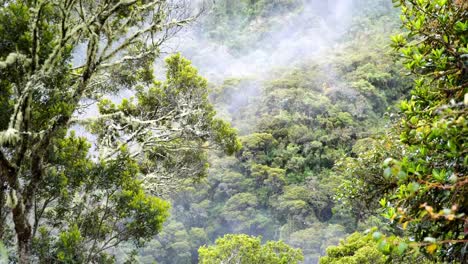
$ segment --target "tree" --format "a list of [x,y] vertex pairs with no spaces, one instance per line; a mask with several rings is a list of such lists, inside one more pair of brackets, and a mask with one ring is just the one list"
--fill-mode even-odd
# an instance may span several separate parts
[[[205,150],[216,146],[230,154],[240,148],[235,133],[228,124],[214,117],[215,113],[207,98],[207,83],[188,62],[179,55],[167,59],[167,77],[165,82],[156,82],[153,75],[153,62],[162,43],[188,21],[184,9],[175,8],[165,1],[109,0],[98,1],[78,0],[6,0],[0,6],[0,155],[0,239],[17,245],[16,253],[19,263],[41,262],[96,263],[112,262],[112,257],[107,256],[108,249],[129,240],[137,244],[159,232],[168,214],[169,204],[154,195],[160,194],[169,180],[181,176],[203,177],[207,168]],[[125,99],[118,105],[105,98],[105,94],[116,93],[123,89],[135,91],[134,99]],[[69,129],[73,127],[85,128],[93,135],[95,148],[90,152],[91,145],[86,138],[77,136]],[[98,102],[98,114],[91,118],[79,118],[90,102]]]
[[421,254],[409,255],[402,255],[408,245],[406,244],[402,244],[392,252],[386,252],[386,255],[382,251],[388,250],[385,245],[377,241],[377,235],[365,234],[357,232],[340,241],[339,245],[327,247],[326,255],[320,258],[319,263],[322,264],[337,264],[360,263],[364,264],[405,263],[421,263],[428,264],[433,262],[427,259]]
[[347,157],[337,162],[334,168],[334,172],[341,181],[339,185],[335,186],[335,199],[337,203],[335,209],[339,208],[341,212],[345,212],[353,216],[355,220],[354,229],[360,221],[364,221],[369,217],[373,215],[378,215],[380,206],[379,201],[386,195],[388,191],[395,187],[397,183],[394,179],[386,177],[382,174],[382,163],[389,155],[399,159],[405,151],[404,145],[398,139],[395,131],[390,131],[385,134],[375,138],[366,138],[357,141],[353,148],[353,153],[356,157]]
[[255,195],[250,193],[240,193],[233,196],[227,201],[222,209],[221,217],[225,221],[224,225],[228,227],[228,232],[237,232],[235,233],[243,232],[253,234],[259,234],[271,224],[271,221],[268,216],[263,213],[260,207],[259,201]]
[[411,99],[401,102],[403,117],[399,125],[401,141],[406,144],[408,149],[403,158],[387,159],[384,163],[384,177],[391,178],[397,183],[388,196],[381,201],[386,210],[386,216],[392,222],[401,224],[402,229],[406,229],[410,237],[416,241],[415,248],[421,248],[426,254],[441,258],[445,261],[466,263],[468,256],[465,252],[467,240],[468,176],[467,142],[468,134],[467,108],[468,88],[468,38],[468,3],[464,1],[439,0],[435,1],[423,0],[393,1],[402,8],[402,23],[408,33],[392,36],[393,47],[400,52],[404,65],[416,79]]
[[232,263],[249,264],[271,263],[272,264],[296,264],[303,260],[303,257],[300,249],[294,249],[281,241],[269,241],[265,244],[261,246],[261,238],[244,235],[230,235],[226,235],[222,238],[217,239],[214,246],[204,246],[199,249],[199,264],[214,264],[223,263],[228,264]]
[[320,256],[324,255],[326,248],[331,245],[336,245],[342,237],[346,234],[343,227],[339,225],[327,224],[316,222],[306,229],[302,229],[289,234],[285,241],[290,245],[301,249],[304,255],[305,263],[317,263]]
[[372,264],[370,263],[381,264],[386,263],[387,259],[385,255],[378,250],[376,243],[369,234],[366,236],[359,233],[355,233],[344,240],[340,241],[340,245],[328,247],[326,256],[322,257],[319,262],[320,264],[347,263],[363,263]]

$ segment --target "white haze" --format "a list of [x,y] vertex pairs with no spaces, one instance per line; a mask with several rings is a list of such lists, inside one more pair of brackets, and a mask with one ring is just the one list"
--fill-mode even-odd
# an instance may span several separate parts
[[[326,56],[331,50],[335,51],[340,48],[342,38],[348,30],[357,9],[354,5],[360,0],[304,0],[304,8],[297,14],[284,16],[282,25],[273,29],[261,38],[260,42],[255,43],[250,47],[243,47],[241,52],[234,52],[227,46],[205,37],[209,34],[202,34],[203,29],[197,23],[183,30],[174,38],[168,42],[162,51],[166,56],[178,52],[189,59],[198,70],[200,74],[216,85],[220,85],[224,80],[232,78],[244,78],[254,80],[240,85],[239,90],[230,98],[230,102],[225,102],[229,110],[238,111],[252,98],[261,95],[263,81],[270,79],[276,68],[290,68],[302,63]],[[244,127],[245,119],[233,123],[242,135],[252,132]],[[156,70],[157,75],[163,79],[163,72],[162,62],[158,62]],[[305,259],[307,264],[315,263],[315,260]],[[328,72],[330,80],[334,77],[333,72]],[[349,89],[344,86],[336,89]],[[173,210],[182,210],[175,206]],[[261,21],[255,21],[251,23],[261,23]],[[223,116],[223,118],[229,118],[229,115]],[[328,69],[327,65],[320,66]]]
[[[321,55],[325,50],[337,45],[339,39],[347,29],[353,15],[353,3],[359,0],[304,0],[304,8],[299,14],[284,18],[284,24],[271,30],[259,43],[255,43],[255,47],[244,47],[244,53],[238,54],[231,52],[227,46],[218,43],[206,37],[207,34],[200,34],[200,24],[196,21],[167,41],[162,48],[161,59],[156,62],[155,73],[158,78],[164,79],[163,59],[171,54],[179,52],[192,61],[193,65],[198,69],[200,74],[213,83],[219,84],[224,80],[230,78],[254,77],[258,79],[276,68],[289,67],[293,65]],[[79,65],[83,63],[86,52],[85,44],[75,47],[72,65]],[[197,13],[201,4],[205,4],[205,11],[203,15],[209,15],[210,7],[206,7],[206,2],[216,1],[210,0],[173,0],[183,2],[190,1],[191,8]],[[131,90],[124,90],[116,94],[106,96],[117,104],[124,98],[132,96]],[[96,104],[93,104],[77,115],[82,118],[96,116],[97,112]],[[74,127],[80,135],[90,136],[81,127]],[[245,91],[246,94],[256,94],[259,87],[248,86],[248,89],[255,89],[255,91]]]
[[[347,31],[357,10],[355,6],[358,0],[304,0],[304,8],[294,16],[286,16],[281,26],[275,28],[252,47],[245,47],[242,53],[234,53],[228,47],[206,37],[209,34],[200,34],[200,24],[196,22],[184,29],[176,36],[166,43],[162,50],[162,58],[178,52],[192,61],[193,65],[198,69],[200,74],[205,77],[211,82],[219,85],[225,80],[231,78],[246,78],[253,77],[258,80],[241,88],[241,92],[230,103],[229,108],[236,109],[250,96],[258,96],[261,90],[262,80],[268,78],[270,73],[277,68],[286,68],[321,57],[327,52],[334,49],[339,49],[340,39]],[[123,98],[129,98],[132,94],[128,89],[118,94],[109,96],[113,101],[118,102]],[[80,114],[81,118],[98,115],[94,104],[84,113]],[[164,70],[162,60],[156,63],[156,75],[160,78],[164,78]],[[78,64],[81,59],[79,55],[87,52],[81,47],[75,50],[75,58],[74,63]],[[86,136],[92,140],[92,136],[80,127],[74,127],[78,135]],[[204,0],[191,0],[194,5]],[[211,11],[207,9],[205,15]],[[334,76],[331,71],[329,76]]]
[[[251,47],[244,47],[240,53],[231,51],[228,46],[221,44],[206,37],[209,34],[202,34],[203,29],[196,23],[182,31],[166,45],[162,52],[167,55],[178,52],[192,61],[193,65],[198,69],[200,74],[216,85],[220,85],[224,80],[232,78],[244,78],[254,80],[240,85],[239,89],[230,99],[227,108],[234,111],[239,111],[251,97],[256,97],[261,95],[263,81],[270,79],[277,68],[290,68],[302,63],[323,57],[332,52],[338,51],[341,47],[343,37],[350,28],[353,19],[361,9],[357,7],[360,0],[304,0],[304,7],[298,14],[284,16],[282,25],[271,30],[258,43],[254,43]],[[245,120],[238,120],[232,123],[240,131],[241,135],[251,133],[244,126]],[[321,66],[328,70],[329,79],[334,79],[335,75],[326,64]],[[158,63],[157,75],[163,77],[162,63]],[[352,89],[345,87],[336,87],[336,89],[343,89],[350,93],[356,93]],[[310,264],[317,262],[307,257],[305,263]],[[255,21],[251,23],[261,23],[261,21]],[[223,116],[223,118],[229,118],[229,115]],[[181,209],[174,206],[174,210]]]
[[[168,53],[179,52],[191,60],[194,65],[198,68],[200,73],[210,81],[216,83],[227,78],[236,78],[250,76],[258,76],[269,72],[273,69],[292,65],[320,55],[325,50],[336,45],[339,38],[345,33],[353,15],[352,10],[354,0],[305,0],[304,7],[300,13],[292,17],[285,17],[283,26],[272,30],[254,46],[245,48],[245,52],[239,55],[232,52],[225,46],[206,38],[206,34],[200,34],[196,24],[183,30],[177,37],[171,40],[163,51]],[[261,23],[261,21],[254,21],[251,23]]]

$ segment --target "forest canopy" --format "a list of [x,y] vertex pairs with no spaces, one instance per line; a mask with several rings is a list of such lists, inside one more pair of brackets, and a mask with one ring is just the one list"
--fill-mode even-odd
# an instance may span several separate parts
[[297,0],[277,1],[255,0],[230,1],[116,0],[10,0],[0,1],[0,207],[0,263],[247,263],[467,263],[467,204],[468,70],[468,2],[457,0]]

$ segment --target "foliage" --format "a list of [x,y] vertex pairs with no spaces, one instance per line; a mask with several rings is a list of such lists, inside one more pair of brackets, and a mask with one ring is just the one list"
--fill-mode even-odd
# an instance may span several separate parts
[[[152,65],[162,43],[188,21],[186,17],[178,17],[175,7],[164,1],[15,1],[1,1],[0,10],[0,144],[0,238],[12,249],[12,260],[21,263],[55,263],[108,263],[114,260],[110,250],[126,240],[139,245],[161,231],[162,225],[169,215],[169,203],[156,196],[161,194],[171,179],[175,181],[188,173],[195,177],[204,175],[207,169],[206,148],[216,148],[231,154],[240,148],[235,131],[225,122],[215,118],[215,111],[208,101],[207,83],[187,61],[178,54],[167,59],[167,77],[165,82],[155,81]],[[136,96],[116,104],[106,97],[125,89],[134,92]],[[98,112],[89,118],[82,116],[90,102],[98,104]],[[73,133],[72,128],[88,136],[94,143],[92,147],[87,138]]]
[[260,40],[267,36],[267,33],[273,29],[279,27],[283,21],[291,13],[299,11],[303,5],[303,2],[299,0],[273,1],[263,0],[241,0],[239,1],[221,0],[211,6],[210,14],[205,17],[202,22],[201,34],[207,35],[208,38],[212,40],[227,46],[233,52],[239,54],[249,48],[254,48]]
[[391,189],[395,187],[398,182],[382,174],[382,164],[388,156],[401,157],[406,150],[404,145],[400,143],[393,130],[381,135],[375,135],[374,138],[365,138],[357,141],[353,147],[351,155],[338,161],[335,165],[333,172],[337,177],[343,180],[338,186],[335,186],[336,190],[334,197],[337,203],[341,213],[350,213],[356,221],[364,221],[370,217],[377,214],[381,206],[379,201],[387,195]]
[[206,247],[206,246],[199,248],[199,254],[200,258],[198,263],[202,264],[230,263],[253,264],[268,263],[275,264],[298,263],[303,260],[303,257],[300,249],[295,249],[280,241],[269,241],[262,245],[261,244],[261,237],[253,237],[246,235],[227,235],[216,240],[215,245]]
[[366,234],[357,232],[352,234],[345,239],[340,241],[339,245],[327,247],[326,255],[320,259],[319,264],[349,264],[353,263],[360,264],[397,263],[428,263],[434,263],[420,254],[412,255],[403,255],[403,254],[408,246],[409,245],[403,242],[399,242],[399,247],[394,248],[392,252],[387,251],[387,245],[382,241],[378,241],[380,234],[375,232],[373,236],[370,232]]
[[[329,246],[336,245],[342,237],[346,235],[346,232],[344,227],[340,225],[331,224],[316,222],[306,229],[298,230],[287,235],[288,239],[288,242],[291,246],[303,249],[303,251],[305,258],[305,263],[318,263],[319,257],[325,254],[325,249]],[[285,233],[286,230],[282,229],[282,233]]]
[[[292,246],[301,248],[307,262],[313,263],[324,253],[321,263],[433,263],[439,261],[464,262],[466,207],[466,98],[466,4],[462,1],[393,1],[402,5],[405,32],[392,38],[392,46],[401,53],[402,60],[394,62],[388,49],[387,34],[396,32],[396,20],[393,12],[389,12],[391,2],[357,0],[355,5],[363,15],[353,17],[347,33],[343,35],[342,44],[322,51],[323,56],[285,68],[276,69],[265,77],[244,79],[229,79],[214,89],[211,98],[223,116],[228,118],[241,130],[243,147],[234,160],[212,152],[213,167],[209,171],[208,181],[195,185],[186,182],[172,198],[174,202],[174,223],[187,234],[194,228],[204,231],[201,236],[211,241],[228,233],[245,233],[262,236],[269,240],[282,239]],[[304,7],[294,1],[219,1],[212,14],[203,22],[211,38],[240,53],[253,42],[262,45],[263,32],[276,27],[278,19],[284,24]],[[228,251],[203,246],[199,254],[217,253],[227,258],[237,244],[222,240]],[[347,233],[366,229],[378,224],[380,232],[355,233],[335,247],[324,250]],[[409,100],[401,102],[402,116],[386,113],[395,111],[394,103],[407,96],[411,85],[409,79],[417,79]],[[206,244],[205,239],[190,241],[182,248],[191,250],[192,264],[199,257],[192,248]],[[154,256],[158,262],[169,263],[177,256],[166,254],[173,249],[164,249],[160,256]],[[181,238],[171,237],[167,245],[180,244]],[[282,4],[272,13],[268,13],[268,5]],[[402,77],[404,68],[412,72],[408,79]],[[388,125],[401,119],[399,126]]]
[[464,1],[423,1],[395,1],[401,8],[403,25],[407,30],[407,34],[402,34],[392,37],[394,48],[400,51],[405,66],[417,78],[410,100],[401,102],[401,109],[404,115],[400,123],[400,140],[407,145],[408,152],[402,157],[389,158],[384,163],[385,168],[384,175],[398,184],[390,190],[389,196],[381,202],[386,209],[386,216],[390,221],[399,223],[427,254],[439,257],[443,260],[466,262],[468,257],[463,251],[466,246],[467,196],[467,164],[466,141],[468,129],[466,99],[468,74],[466,57],[468,41],[466,37],[467,30],[468,4]]
[[339,246],[332,246],[327,249],[327,255],[320,259],[320,264],[335,263],[382,263],[386,263],[386,256],[377,249],[377,244],[370,235],[365,236],[359,233],[354,233],[343,241],[341,241]]
[[[354,175],[368,176],[367,171],[356,164],[348,171],[344,172],[347,162],[342,163],[342,169],[333,170],[344,155],[349,154],[357,160],[360,152],[365,151],[369,141],[362,140],[375,132],[382,131],[389,120],[384,117],[387,111],[393,111],[395,102],[405,95],[410,83],[400,72],[400,65],[394,64],[383,40],[388,28],[380,26],[390,18],[386,17],[373,26],[366,24],[375,35],[350,34],[344,45],[324,50],[324,55],[312,61],[304,61],[288,68],[278,68],[263,76],[254,76],[244,79],[229,79],[212,89],[211,99],[221,116],[231,121],[241,135],[242,149],[233,157],[225,157],[216,151],[210,154],[211,165],[207,180],[194,185],[191,181],[184,181],[171,196],[173,206],[172,217],[166,226],[171,227],[175,224],[188,235],[193,228],[200,229],[212,243],[219,237],[232,233],[244,233],[255,236],[261,236],[266,240],[282,240],[291,245],[302,249],[306,263],[316,263],[327,246],[336,244],[340,238],[364,225],[365,217],[359,213],[362,206],[360,198],[356,197],[347,204],[342,203],[345,199],[333,200],[336,189],[344,182],[352,189]],[[154,243],[140,251],[145,257],[142,262],[172,263],[174,259],[185,258],[181,252],[175,254],[172,245],[184,244],[190,253],[191,263],[195,263],[199,256],[193,249],[208,243],[185,236],[178,237],[166,235],[164,230],[161,236],[157,236]],[[365,183],[371,186],[373,177],[381,178],[380,163],[385,157],[383,152],[380,157],[375,157],[379,164],[368,169],[375,174],[364,179],[359,193],[364,197]],[[360,164],[373,161],[370,151]],[[370,90],[360,89],[355,83],[365,83]],[[379,206],[378,201],[369,201],[369,209]],[[391,151],[392,144],[385,150],[394,153],[400,150]],[[372,144],[380,147],[380,140]]]

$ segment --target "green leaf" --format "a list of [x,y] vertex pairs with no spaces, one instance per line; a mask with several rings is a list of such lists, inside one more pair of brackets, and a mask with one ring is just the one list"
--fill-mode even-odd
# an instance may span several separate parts
[[433,178],[439,182],[445,182],[446,178],[446,174],[447,175],[445,170],[437,171],[439,170],[433,170],[432,172]]
[[468,30],[468,21],[465,22],[459,21],[456,23],[455,23],[454,27],[456,32],[458,33],[462,33]]
[[390,253],[390,244],[388,244],[386,240],[381,240],[378,244],[378,248],[382,253],[386,254]]
[[416,182],[413,182],[409,183],[407,188],[410,192],[412,194],[416,193],[419,189],[420,188],[420,184]]
[[441,7],[445,6],[447,2],[447,0],[437,0],[437,4]]
[[386,207],[387,205],[387,200],[385,197],[383,198],[379,201],[379,203],[381,206],[382,207]]
[[385,179],[386,177],[387,179],[391,177],[392,173],[392,169],[389,167],[387,167],[384,171],[383,176],[384,174]]
[[449,141],[448,139],[447,145],[452,153],[457,153],[457,146],[453,140],[451,138]]
[[382,233],[378,232],[374,232],[372,236],[374,240],[378,241],[379,240],[382,238]]
[[408,246],[408,244],[404,242],[403,242],[399,243],[399,244],[397,248],[397,252],[399,255],[403,255],[403,253],[407,250]]

